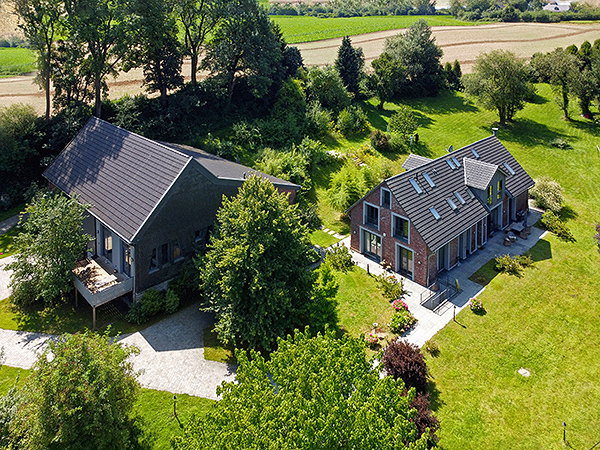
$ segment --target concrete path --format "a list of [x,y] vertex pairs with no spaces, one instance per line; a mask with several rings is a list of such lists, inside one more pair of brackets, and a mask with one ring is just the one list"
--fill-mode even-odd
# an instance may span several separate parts
[[[443,305],[435,312],[421,306],[421,294],[430,291],[426,288],[395,273],[396,278],[403,279],[406,293],[403,299],[407,304],[411,313],[418,319],[417,324],[402,337],[402,338],[421,347],[454,318],[454,313],[458,314],[461,310],[467,306],[469,299],[477,295],[484,290],[482,286],[467,279],[486,263],[496,256],[507,254],[513,256],[522,254],[528,250],[547,233],[542,230],[533,227],[532,233],[527,240],[518,238],[516,242],[509,247],[505,247],[503,241],[505,233],[501,231],[496,233],[488,242],[483,250],[478,250],[463,261],[458,266],[443,274],[450,281],[458,280],[461,292],[450,301]],[[378,275],[385,272],[379,264],[361,254],[350,250],[354,263],[361,267],[373,274]],[[527,223],[534,224],[541,216],[541,212],[530,210]],[[350,236],[340,242],[349,248]]]
[[15,216],[9,218],[5,220],[0,222],[0,235],[1,235],[5,233],[19,223],[19,215],[15,215]]
[[[140,352],[133,360],[135,370],[140,372],[139,380],[142,386],[147,388],[213,399],[217,399],[216,388],[224,381],[234,381],[236,366],[204,360],[203,329],[211,325],[214,319],[208,314],[199,312],[198,305],[193,305],[139,332],[122,337],[119,342],[138,347]],[[49,339],[56,339],[56,336],[46,334],[5,330],[0,329],[0,348],[4,348],[5,358],[4,365],[26,369],[31,368],[37,359],[38,355],[45,347]]]
[[14,256],[9,256],[4,258],[0,258],[0,300],[6,299],[10,296],[11,292],[9,288],[10,278],[12,271],[6,270],[5,267],[9,264],[14,261]]

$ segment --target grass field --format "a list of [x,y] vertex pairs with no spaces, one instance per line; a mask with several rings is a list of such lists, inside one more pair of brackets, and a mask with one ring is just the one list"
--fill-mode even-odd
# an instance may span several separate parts
[[320,18],[309,16],[269,16],[272,20],[280,26],[284,37],[289,44],[322,40],[367,33],[397,29],[409,27],[412,23],[425,18],[430,26],[463,26],[476,25],[477,23],[458,20],[450,16],[382,16],[335,18]]
[[338,239],[322,230],[319,229],[314,231],[310,236],[310,240],[312,244],[318,245],[323,248],[327,248],[335,244],[340,241]]
[[36,69],[36,58],[34,54],[31,50],[24,48],[0,48],[0,77],[13,76],[35,71]]
[[[146,439],[152,443],[151,448],[155,450],[164,450],[171,449],[170,441],[172,437],[182,433],[179,423],[173,414],[173,394],[168,392],[146,389],[141,389],[137,401],[134,406],[134,414],[139,417],[141,426],[146,434]],[[200,417],[204,416],[215,402],[212,400],[179,394],[177,398],[177,417],[184,426],[194,414]],[[0,366],[0,396],[5,394],[14,384],[18,375],[19,378],[17,387],[21,387],[32,371],[4,366]]]

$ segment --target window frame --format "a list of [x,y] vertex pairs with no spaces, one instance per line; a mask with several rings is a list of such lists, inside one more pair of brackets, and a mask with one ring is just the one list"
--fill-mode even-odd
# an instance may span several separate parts
[[[407,246],[397,243],[396,246],[396,272],[404,276],[410,277],[411,280],[414,280],[415,264],[415,251]],[[407,271],[400,271],[399,268],[401,260],[401,254],[402,250],[404,250],[411,253],[412,257],[411,259],[412,263],[412,270],[410,273]]]
[[[392,212],[392,220],[391,233],[393,238],[399,241],[409,244],[410,242],[410,220],[406,217]],[[396,224],[397,220],[401,220],[407,223],[407,237],[400,236],[395,233],[396,229]]]
[[[371,203],[365,201],[363,205],[363,224],[370,227],[374,228],[379,231],[380,225],[380,220],[381,216],[380,207],[377,206]],[[368,214],[367,213],[368,207],[374,208],[377,212],[377,223],[376,225],[367,221]]]
[[[391,192],[389,189],[382,187],[380,193],[380,206],[385,207],[383,208],[391,209]],[[385,192],[388,196],[388,201],[387,206],[384,202],[384,194]]]

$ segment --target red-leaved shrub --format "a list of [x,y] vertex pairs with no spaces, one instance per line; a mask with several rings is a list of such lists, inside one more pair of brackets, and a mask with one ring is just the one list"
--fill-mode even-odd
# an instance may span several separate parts
[[395,379],[399,378],[403,380],[407,388],[414,387],[418,393],[425,393],[427,390],[427,378],[428,376],[426,364],[419,348],[415,345],[400,340],[396,340],[391,343],[385,348],[383,358],[383,365],[388,374]]

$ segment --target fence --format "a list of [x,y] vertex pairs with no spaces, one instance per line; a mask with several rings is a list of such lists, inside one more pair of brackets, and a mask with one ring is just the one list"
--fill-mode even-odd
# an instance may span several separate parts
[[439,279],[427,289],[429,290],[421,293],[421,305],[435,312],[447,301],[454,297],[459,292],[456,283],[451,282],[447,279]]

